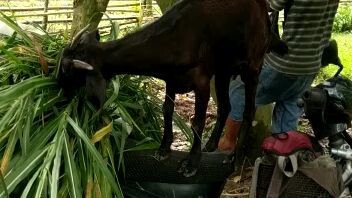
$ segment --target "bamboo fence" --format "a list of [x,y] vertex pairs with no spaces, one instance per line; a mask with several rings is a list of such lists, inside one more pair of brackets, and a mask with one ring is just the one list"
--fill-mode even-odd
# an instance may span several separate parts
[[[73,9],[72,4],[73,0],[69,1],[54,1],[56,4],[62,2],[68,3],[70,5],[50,5],[50,0],[45,0],[43,6],[12,6],[8,7],[0,6],[0,11],[15,18],[19,22],[25,24],[39,24],[42,28],[46,30],[49,24],[66,25],[72,23]],[[98,28],[107,28],[113,25],[108,23],[112,21],[117,22],[121,28],[128,27],[132,25],[140,25],[145,22],[145,20],[149,21],[159,17],[161,13],[155,1],[152,2],[152,7],[145,4],[146,0],[110,0],[106,11],[106,15],[102,18],[103,24]],[[352,0],[340,0],[340,6],[351,6]],[[36,5],[43,4],[43,1],[37,0],[32,0],[37,2]],[[19,4],[23,3],[23,0],[12,0],[12,2],[19,2]],[[151,7],[153,9],[146,11],[146,9]],[[280,20],[282,20],[282,15],[280,15]],[[148,12],[148,16],[144,14]]]
[[[47,30],[48,25],[54,26],[55,25],[70,25],[72,21],[73,13],[73,8],[72,3],[68,5],[50,5],[49,0],[45,0],[43,4],[44,1],[34,0],[38,2],[35,6],[22,6],[23,1],[18,1],[20,6],[0,6],[0,12],[12,17],[18,22],[24,24],[39,24],[43,29]],[[141,1],[129,0],[110,0],[106,12],[102,19],[102,23],[98,28],[103,29],[111,27],[111,22],[115,22],[118,23],[121,29],[126,28],[132,26],[140,25],[145,22],[146,19],[151,20],[155,18],[160,16],[160,12],[156,3],[157,2],[153,2],[149,9],[152,8],[152,10],[145,11],[149,7]],[[153,16],[146,16],[145,13],[151,13]],[[61,1],[54,1],[56,4]],[[41,3],[43,6],[37,6]]]

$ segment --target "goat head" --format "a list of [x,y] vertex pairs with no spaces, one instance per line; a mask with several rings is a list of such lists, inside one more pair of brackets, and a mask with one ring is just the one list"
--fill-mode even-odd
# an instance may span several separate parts
[[96,57],[95,54],[98,53],[96,49],[100,48],[99,47],[99,43],[100,37],[98,31],[89,32],[91,33],[86,32],[86,28],[85,28],[77,34],[69,45],[63,51],[61,57],[59,68],[58,82],[64,89],[66,93],[71,98],[75,92],[81,87],[85,86],[86,90],[86,96],[96,107],[100,107],[104,104],[106,85],[106,81],[101,72],[100,67],[99,60],[91,57]]

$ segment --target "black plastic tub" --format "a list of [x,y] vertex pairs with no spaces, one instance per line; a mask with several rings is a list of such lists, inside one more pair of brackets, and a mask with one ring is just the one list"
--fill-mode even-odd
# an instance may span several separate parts
[[177,172],[178,167],[181,161],[186,158],[188,152],[173,151],[168,159],[159,162],[154,156],[156,150],[145,150],[143,151],[133,151],[124,153],[124,163],[125,171],[120,173],[120,183],[125,197],[132,198],[157,198],[161,197],[184,198],[189,197],[202,198],[215,198],[220,196],[227,178],[234,171],[234,164],[226,159],[229,157],[225,154],[219,152],[203,153],[198,171],[196,175],[192,177],[185,177],[181,174]]

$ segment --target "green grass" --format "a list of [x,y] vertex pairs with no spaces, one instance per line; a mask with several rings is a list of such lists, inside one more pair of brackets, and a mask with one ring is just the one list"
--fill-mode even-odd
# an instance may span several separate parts
[[352,77],[352,33],[344,33],[346,34],[340,33],[342,34],[333,34],[332,38],[336,39],[338,43],[339,51],[339,55],[342,62],[345,67],[344,71],[343,69],[343,74],[348,75],[346,76]]
[[[332,38],[336,40],[338,45],[339,56],[344,67],[343,72],[342,70],[342,75],[346,76],[351,79],[352,79],[352,34],[350,33],[333,33]],[[331,65],[330,65],[322,69],[321,70],[316,80],[318,82],[320,82],[334,75],[337,70],[337,66]]]

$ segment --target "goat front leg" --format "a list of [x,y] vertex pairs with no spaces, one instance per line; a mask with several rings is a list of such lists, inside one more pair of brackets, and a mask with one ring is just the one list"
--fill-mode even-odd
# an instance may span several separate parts
[[206,112],[208,105],[210,94],[209,79],[205,80],[199,80],[202,82],[195,90],[195,115],[192,121],[192,129],[194,136],[193,144],[190,152],[187,158],[183,160],[179,169],[178,172],[183,174],[186,177],[190,177],[196,174],[201,158],[201,146],[202,134],[204,129],[206,117]]
[[228,93],[229,88],[229,84],[231,77],[232,76],[227,74],[221,73],[223,74],[215,74],[215,86],[217,101],[217,119],[216,124],[214,128],[208,141],[203,149],[204,152],[210,152],[214,151],[217,147],[220,138],[227,118],[230,111],[229,92]]
[[168,158],[171,151],[171,145],[173,141],[172,120],[174,110],[174,106],[175,94],[174,89],[173,89],[166,84],[166,91],[165,100],[163,106],[164,126],[164,132],[160,147],[159,148],[156,154],[156,158],[160,160],[163,160]]

